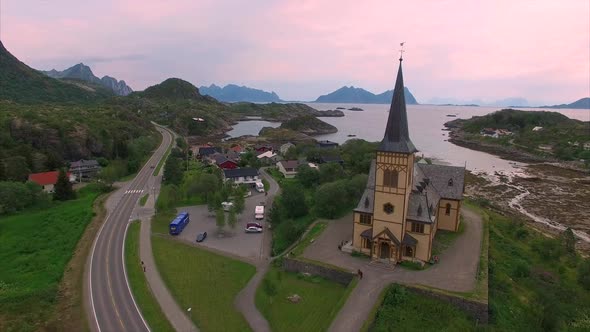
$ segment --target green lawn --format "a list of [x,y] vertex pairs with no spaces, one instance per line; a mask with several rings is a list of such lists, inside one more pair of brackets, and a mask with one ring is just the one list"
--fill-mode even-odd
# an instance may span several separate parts
[[224,257],[207,251],[158,236],[152,236],[154,255],[161,275],[172,294],[183,309],[192,308],[192,319],[202,331],[250,331],[249,326],[244,318],[234,307],[234,300],[239,291],[243,288],[255,273],[255,267],[249,264]]
[[294,256],[298,256],[302,255],[306,248],[310,245],[312,240],[315,241],[327,227],[327,221],[320,221],[315,224],[307,234],[303,237],[299,243],[292,251]]
[[468,316],[463,312],[444,301],[412,293],[402,286],[394,284],[385,290],[383,301],[376,313],[373,327],[371,331],[379,332],[384,331],[434,331],[438,332],[475,331],[475,321]]
[[272,238],[272,255],[276,256],[282,253],[297,241],[311,223],[316,219],[314,215],[308,214],[302,217],[294,219],[289,219],[283,220],[279,225],[273,225]]
[[140,198],[139,202],[140,206],[145,206],[146,203],[149,196],[150,195],[146,193],[145,195]]
[[456,232],[444,230],[439,229],[436,233],[433,243],[432,251],[432,255],[439,255],[443,252],[449,247],[453,244],[457,237],[464,233],[465,229],[465,223],[461,220],[458,231]]
[[155,169],[154,168],[153,176],[157,176],[159,174],[160,170],[168,157],[171,151],[174,140],[173,140],[171,144],[168,147],[164,155],[160,160],[157,165]]
[[134,298],[150,328],[155,331],[175,331],[165,316],[150,289],[142,269],[139,251],[139,238],[141,225],[138,221],[130,224],[125,243],[125,260],[128,279],[133,292]]
[[[304,277],[300,275],[283,271],[277,268],[271,268],[265,277],[261,285],[256,292],[256,306],[269,322],[272,330],[284,332],[289,331],[323,331],[327,330],[333,319],[344,303],[350,292],[356,285],[355,280],[347,287],[319,277]],[[298,304],[292,303],[286,298],[297,293],[302,299]],[[269,282],[276,291],[275,296],[270,296],[264,284]]]
[[163,212],[159,211],[152,219],[152,233],[169,234],[169,226],[170,222],[174,219],[177,214],[174,210],[168,210]]
[[41,210],[25,211],[16,215],[0,218],[0,331],[29,331],[38,330],[40,324],[46,321],[57,301],[59,284],[63,276],[65,267],[71,258],[78,241],[94,215],[93,210],[93,203],[98,194],[90,188],[81,189],[76,200],[61,202],[54,202],[51,207]]

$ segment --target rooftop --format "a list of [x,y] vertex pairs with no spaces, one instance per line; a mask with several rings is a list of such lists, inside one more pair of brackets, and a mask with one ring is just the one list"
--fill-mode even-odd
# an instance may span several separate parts
[[258,176],[259,174],[258,170],[255,168],[235,168],[237,169],[232,169],[224,170],[224,174],[225,178],[233,178],[251,176]]

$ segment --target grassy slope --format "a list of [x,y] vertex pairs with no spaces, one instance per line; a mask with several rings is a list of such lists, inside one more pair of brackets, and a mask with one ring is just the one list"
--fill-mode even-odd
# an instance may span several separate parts
[[132,223],[129,227],[125,245],[125,260],[127,273],[134,297],[143,315],[151,329],[155,331],[175,331],[166,318],[150,289],[141,266],[141,262],[139,252],[139,239],[141,223]]
[[139,201],[140,206],[145,206],[146,203],[149,196],[149,194],[146,194],[142,196]]
[[[276,295],[271,299],[264,290],[262,285],[256,292],[256,306],[268,320],[273,331],[326,331],[342,303],[341,299],[349,294],[349,289],[339,284],[318,277],[304,278],[293,273],[286,272],[273,268],[267,274],[264,278],[270,280],[276,287]],[[291,303],[286,297],[297,293],[303,299],[297,304]]]
[[403,292],[395,292],[394,289],[404,289],[402,287],[395,285],[386,290],[382,306],[377,310],[375,322],[372,331],[434,331],[438,332],[455,331],[471,331],[475,329],[475,322],[471,319],[463,312],[455,308],[444,301],[414,294],[407,291]]
[[234,307],[233,303],[236,295],[247,283],[255,273],[255,267],[251,265],[224,257],[210,252],[160,237],[154,235],[152,239],[155,259],[163,279],[173,295],[182,308],[192,308],[192,318],[196,325],[203,331],[249,331],[250,329],[246,321]]
[[72,256],[78,240],[93,217],[92,204],[98,193],[83,189],[79,198],[73,201],[55,203],[52,207],[44,210],[25,212],[17,215],[0,218],[0,331],[29,331],[36,330],[42,322],[46,321],[57,300],[59,284],[63,276],[65,267]]

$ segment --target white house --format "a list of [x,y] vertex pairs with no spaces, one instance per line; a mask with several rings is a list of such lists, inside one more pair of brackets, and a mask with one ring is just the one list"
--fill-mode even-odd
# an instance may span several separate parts
[[275,163],[281,159],[277,154],[272,151],[267,151],[262,153],[257,156],[258,160],[259,160],[264,164],[270,164]]
[[[53,193],[55,190],[55,185],[58,179],[59,171],[51,171],[49,172],[37,173],[33,173],[29,175],[28,180],[32,182],[36,183],[42,187],[45,192],[49,193]],[[70,172],[66,172],[67,175],[70,182],[76,182],[76,176]]]
[[224,170],[224,181],[232,181],[236,184],[247,184],[253,186],[255,186],[257,182],[261,181],[259,173],[257,169],[253,168],[238,168],[234,169],[228,169]]
[[281,161],[278,161],[276,165],[278,169],[285,177],[286,178],[294,178],[297,173],[297,168],[299,165],[299,161],[297,160],[285,160]]

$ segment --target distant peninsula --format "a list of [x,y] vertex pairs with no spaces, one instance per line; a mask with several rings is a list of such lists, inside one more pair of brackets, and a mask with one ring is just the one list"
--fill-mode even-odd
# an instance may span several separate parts
[[590,109],[590,97],[585,97],[587,98],[582,98],[572,103],[568,104],[564,104],[548,106],[541,106],[538,108],[542,108],[563,109]]
[[[349,87],[345,86],[331,93],[318,97],[314,102],[323,103],[354,103],[377,104],[390,104],[393,96],[393,90],[389,90],[379,94],[374,94],[361,88]],[[406,104],[418,104],[415,98],[406,86],[406,88],[404,88]]]
[[199,87],[199,92],[204,95],[208,95],[222,102],[254,102],[259,103],[276,102],[280,102],[282,101],[275,92],[269,92],[244,86],[240,86],[233,84],[228,84],[222,88],[212,83],[209,87],[203,86]]
[[128,96],[133,90],[122,80],[119,81],[111,76],[103,76],[101,79],[94,75],[90,67],[82,63],[79,63],[62,71],[58,71],[54,69],[47,71],[39,71],[42,73],[50,77],[63,80],[71,80],[80,81],[104,87],[116,94],[120,96]]

